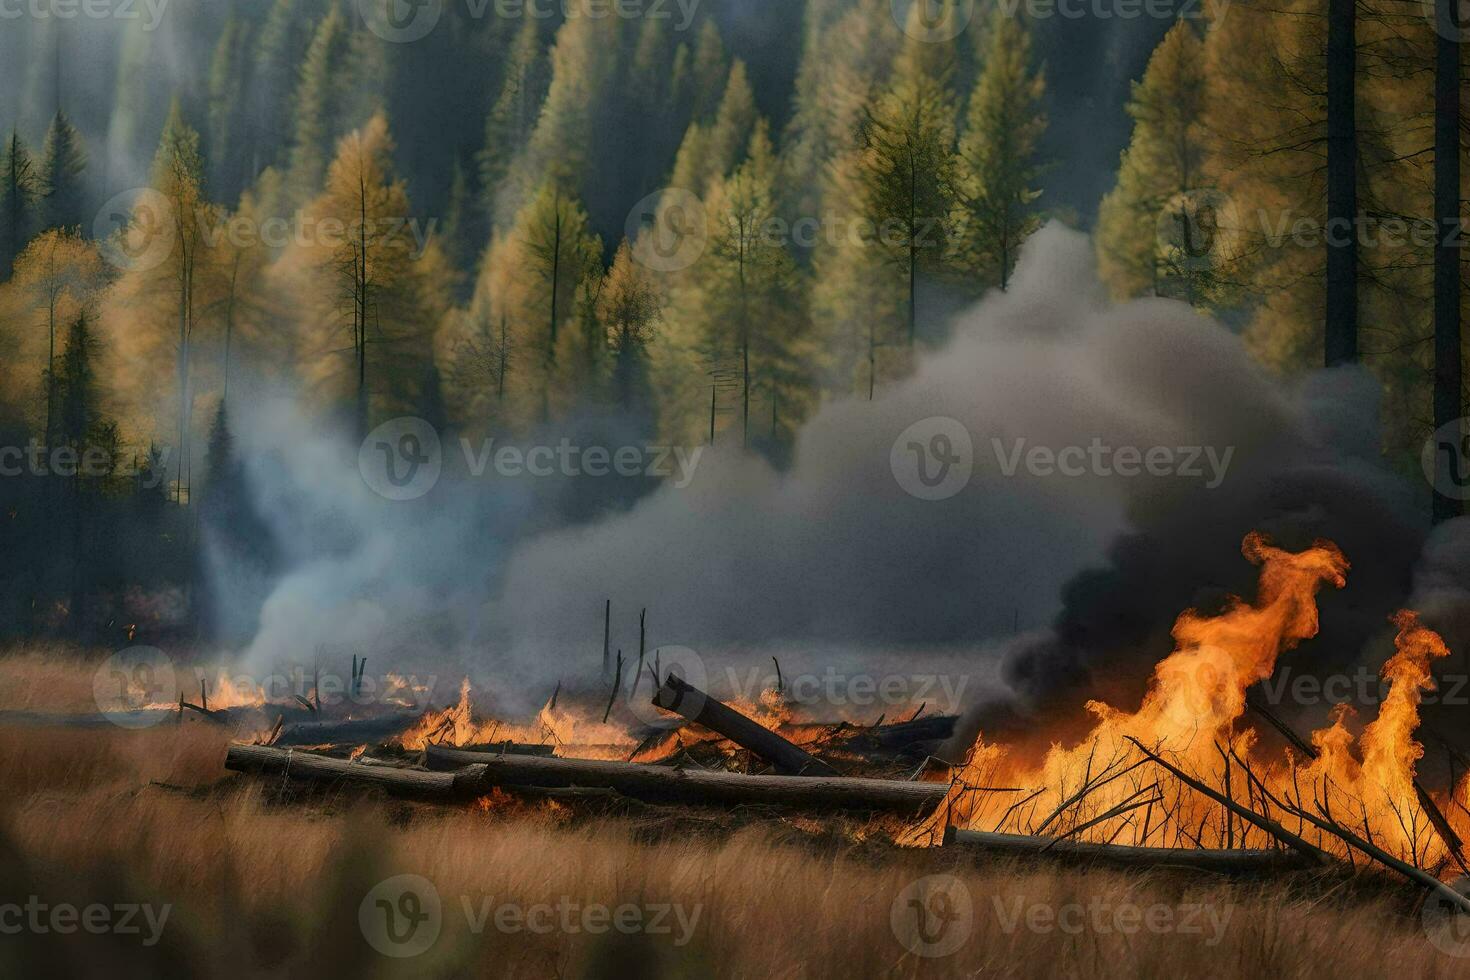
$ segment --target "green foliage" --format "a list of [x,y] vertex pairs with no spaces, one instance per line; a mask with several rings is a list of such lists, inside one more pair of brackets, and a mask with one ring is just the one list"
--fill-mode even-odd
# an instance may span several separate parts
[[957,264],[980,285],[1006,288],[1022,243],[1041,223],[1033,204],[1041,194],[1038,144],[1047,126],[1042,104],[1044,77],[1032,69],[1029,36],[1018,20],[997,12],[981,73],[969,105],[965,133],[960,141],[953,253]]
[[1206,305],[1214,291],[1208,269],[1182,261],[1163,246],[1169,238],[1160,235],[1160,223],[1188,217],[1169,213],[1171,206],[1175,209],[1207,179],[1205,171],[1209,146],[1205,122],[1206,81],[1202,43],[1193,26],[1182,20],[1169,32],[1153,54],[1142,79],[1134,83],[1127,109],[1135,124],[1131,140],[1121,158],[1117,185],[1101,202],[1096,238],[1100,273],[1119,299],[1147,294],[1175,296],[1200,305]]
[[890,84],[869,109],[860,129],[860,152],[857,158],[857,188],[873,246],[886,254],[904,280],[908,292],[906,335],[911,346],[916,336],[918,278],[922,269],[934,269],[942,263],[947,245],[946,220],[954,204],[956,104],[950,85],[953,68],[953,45],[933,43],[911,38],[901,51]]

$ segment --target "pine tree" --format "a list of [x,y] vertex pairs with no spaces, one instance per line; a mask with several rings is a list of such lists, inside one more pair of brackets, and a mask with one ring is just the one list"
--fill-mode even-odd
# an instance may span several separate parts
[[82,179],[87,163],[86,153],[80,133],[71,124],[64,113],[58,112],[48,130],[43,147],[43,159],[39,180],[40,191],[44,198],[42,206],[42,229],[79,228],[88,222],[85,190]]
[[287,182],[291,206],[298,206],[314,197],[321,189],[329,162],[333,135],[343,108],[343,71],[347,58],[350,41],[349,32],[339,8],[333,5],[315,33],[300,70],[293,103],[293,138],[289,155]]
[[299,66],[313,35],[307,15],[302,12],[303,0],[274,0],[260,30],[253,53],[248,97],[249,121],[248,144],[250,148],[249,175],[254,177],[267,167],[277,165],[287,136],[285,123],[290,117]]
[[496,197],[515,157],[528,143],[547,93],[549,74],[537,17],[526,17],[510,56],[501,90],[486,121],[483,145],[478,156],[479,180],[484,211],[492,218],[496,212]]
[[693,55],[691,85],[694,96],[693,117],[696,122],[708,122],[717,109],[723,86],[729,72],[729,66],[721,34],[714,19],[710,18],[702,25]]
[[57,364],[55,381],[58,409],[56,425],[57,445],[71,447],[80,454],[86,449],[100,419],[100,402],[96,369],[99,345],[91,326],[88,313],[82,310],[73,317],[67,331],[65,348]]
[[708,239],[704,255],[676,279],[665,353],[659,356],[659,387],[666,414],[678,419],[666,434],[673,438],[689,438],[700,426],[703,402],[700,386],[707,376],[734,392],[742,446],[756,443],[755,398],[764,389],[772,403],[783,403],[788,421],[798,419],[807,399],[810,330],[797,264],[774,229],[779,228],[776,198],[776,161],[767,128],[762,120],[752,137],[745,161],[729,178],[716,178],[707,195]]
[[178,405],[177,432],[180,456],[175,491],[176,498],[181,504],[187,499],[186,476],[189,470],[190,435],[193,395],[190,384],[191,354],[199,304],[199,273],[205,262],[205,231],[214,218],[214,210],[206,200],[203,183],[204,164],[199,150],[200,136],[184,119],[179,101],[175,99],[163,131],[153,165],[152,185],[169,203],[174,236],[171,250],[164,271],[177,297],[177,324],[176,375]]
[[[337,241],[317,242],[316,266],[330,297],[338,322],[346,324],[351,334],[353,390],[355,394],[355,423],[363,437],[371,427],[370,385],[386,394],[397,385],[412,389],[423,377],[422,371],[389,361],[411,353],[398,348],[409,340],[408,328],[414,321],[414,245],[404,220],[410,212],[405,183],[393,173],[393,145],[385,117],[378,113],[366,126],[343,137],[328,173],[325,190],[310,208],[313,218],[337,220],[352,231]],[[382,378],[370,377],[370,367],[384,374]]]
[[243,167],[245,147],[242,116],[245,108],[239,94],[247,88],[247,73],[250,63],[249,53],[252,41],[250,25],[232,12],[223,27],[212,57],[208,79],[208,157],[211,185],[227,199],[233,200],[247,175]]
[[1134,83],[1127,109],[1134,123],[1132,138],[1121,159],[1117,184],[1100,205],[1096,237],[1100,275],[1119,299],[1145,294],[1177,295],[1193,303],[1208,304],[1212,285],[1198,263],[1182,262],[1161,247],[1160,223],[1189,221],[1190,217],[1179,205],[1204,182],[1209,148],[1204,120],[1206,83],[1202,42],[1191,24],[1181,20],[1171,29],[1154,52],[1142,79]]
[[613,356],[613,380],[618,403],[625,414],[648,404],[647,351],[662,313],[662,295],[646,268],[635,259],[631,245],[625,239],[620,245],[601,291],[598,314],[606,334],[608,348]]
[[[953,206],[955,178],[955,105],[949,86],[953,68],[953,46],[910,38],[896,62],[892,83],[867,113],[861,129],[860,179],[862,208],[873,229],[874,246],[882,249],[901,272],[907,288],[906,331],[910,347],[916,341],[918,281],[922,267],[939,265],[945,253],[947,219]],[[914,6],[910,16],[919,17],[919,5]],[[953,9],[946,4],[945,16],[954,16]]]
[[26,332],[25,337],[44,339],[44,345],[29,343],[21,353],[40,368],[32,376],[40,379],[45,439],[52,445],[57,419],[57,394],[53,385],[64,325],[87,313],[94,307],[97,295],[105,281],[102,258],[96,247],[74,231],[53,229],[42,233],[29,243],[15,262],[12,286],[26,299],[28,308],[40,316],[39,330]]
[[580,202],[563,189],[562,181],[552,178],[547,181],[523,214],[514,233],[519,246],[518,262],[520,273],[529,283],[525,316],[517,318],[524,323],[542,323],[539,347],[542,353],[542,419],[550,417],[550,385],[555,369],[560,331],[566,318],[575,313],[575,301],[580,287],[601,257],[601,244],[591,232],[587,215]]
[[28,241],[34,224],[38,177],[28,149],[17,132],[13,131],[0,156],[0,277],[8,278],[12,275],[14,263]]
[[955,254],[960,265],[984,284],[1007,288],[1021,244],[1041,222],[1033,206],[1041,190],[1036,186],[1041,172],[1037,146],[1047,124],[1041,105],[1045,79],[1030,67],[1030,37],[1018,20],[997,11],[982,71],[970,101],[966,130],[960,145],[959,189],[955,218]]

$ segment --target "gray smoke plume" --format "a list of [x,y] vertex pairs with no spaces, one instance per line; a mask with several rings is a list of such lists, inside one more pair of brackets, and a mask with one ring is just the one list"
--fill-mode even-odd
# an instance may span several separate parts
[[[802,429],[790,468],[780,472],[752,455],[721,449],[706,451],[687,486],[669,481],[630,507],[571,527],[548,517],[534,501],[563,492],[565,483],[493,484],[450,472],[426,501],[392,504],[369,493],[332,439],[299,436],[306,428],[290,415],[253,423],[258,451],[275,446],[251,471],[263,506],[294,553],[264,602],[250,657],[264,662],[318,642],[388,644],[400,659],[433,656],[483,676],[528,678],[537,693],[561,677],[593,672],[600,656],[603,601],[614,603],[614,645],[636,650],[638,609],[650,610],[650,645],[685,644],[719,665],[767,663],[770,651],[810,672],[824,665],[898,671],[931,662],[966,674],[983,702],[969,725],[1001,730],[1039,715],[1071,716],[1086,697],[1136,704],[1153,664],[1170,650],[1169,629],[1181,610],[1254,594],[1256,570],[1239,555],[1242,537],[1259,529],[1289,549],[1332,538],[1355,564],[1346,589],[1322,596],[1322,636],[1289,655],[1298,670],[1317,670],[1381,654],[1389,615],[1408,595],[1421,541],[1413,490],[1380,462],[1376,386],[1365,372],[1337,369],[1288,385],[1254,365],[1229,329],[1173,300],[1109,304],[1096,283],[1088,238],[1054,224],[1032,237],[1008,294],[995,293],[959,319],[944,347],[922,356],[912,376],[880,388],[877,398],[831,400]],[[954,419],[973,444],[969,482],[946,500],[921,499],[906,468],[910,427]],[[1060,455],[1074,476],[1049,468],[1037,450]]]
[[[1344,591],[1323,598],[1323,635],[1293,655],[1304,669],[1356,658],[1406,592],[1420,540],[1410,489],[1380,464],[1376,386],[1364,371],[1332,371],[1287,386],[1254,364],[1229,329],[1177,302],[1151,299],[1114,306],[1101,297],[1086,236],[1052,225],[1029,242],[1010,293],[992,295],[957,322],[952,340],[871,402],[851,398],[829,403],[803,429],[790,471],[782,473],[735,453],[708,453],[689,488],[665,487],[630,511],[593,527],[555,531],[522,543],[510,556],[493,616],[520,660],[532,664],[591,636],[589,610],[610,595],[616,608],[653,608],[661,641],[691,645],[836,643],[875,650],[895,644],[981,645],[1031,629],[998,648],[1009,691],[997,692],[996,724],[1015,714],[1077,707],[1086,696],[1137,701],[1152,663],[1169,651],[1168,628],[1182,609],[1254,591],[1255,570],[1239,554],[1241,539],[1258,528],[1286,547],[1304,547],[1320,536],[1334,539],[1357,564]],[[964,490],[944,501],[918,499],[901,488],[889,461],[896,439],[916,422],[933,417],[958,419],[973,439],[974,473]],[[1069,476],[1021,465],[1007,475],[1017,449],[1098,446],[1167,451],[1176,475],[1119,475],[1099,469]]]

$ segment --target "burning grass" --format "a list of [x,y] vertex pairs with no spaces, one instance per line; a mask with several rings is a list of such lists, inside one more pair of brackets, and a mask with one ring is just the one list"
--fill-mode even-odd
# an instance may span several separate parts
[[[145,948],[136,936],[28,935],[0,937],[0,972],[18,976],[41,971],[76,976],[235,975],[754,976],[1056,976],[1454,975],[1464,963],[1436,951],[1420,932],[1411,894],[1372,880],[1283,879],[1245,883],[1168,873],[1125,874],[1003,862],[980,865],[962,851],[894,848],[856,827],[836,832],[816,821],[723,823],[692,811],[664,810],[581,819],[560,804],[493,800],[478,809],[447,810],[325,793],[277,801],[274,787],[226,776],[220,768],[226,741],[204,729],[160,727],[143,733],[0,730],[0,809],[6,897],[37,893],[51,902],[149,901],[173,906],[159,943]],[[384,878],[408,872],[431,880],[443,902],[443,933],[428,953],[402,962],[380,956],[364,939],[357,915],[365,894]],[[964,943],[943,959],[914,955],[893,926],[913,882],[934,873],[955,875],[971,899]],[[499,930],[492,916],[478,934],[463,908],[466,896],[475,917],[488,908],[621,907],[664,908],[668,932]],[[1169,926],[1165,931],[1119,931],[1133,910]]]
[[[1141,706],[1131,713],[1097,701],[1088,705],[1096,720],[1092,733],[1074,745],[1053,744],[1039,767],[1018,763],[1004,746],[977,740],[944,805],[910,836],[916,842],[934,839],[945,827],[1070,835],[1093,842],[1178,847],[1278,846],[1281,838],[1253,816],[1287,827],[1322,850],[1351,862],[1358,847],[1337,831],[1343,829],[1408,864],[1446,878],[1467,870],[1458,848],[1470,830],[1470,774],[1437,798],[1417,785],[1415,767],[1424,752],[1416,737],[1422,693],[1433,688],[1431,664],[1449,653],[1442,639],[1407,610],[1394,616],[1396,652],[1382,669],[1393,688],[1377,713],[1354,737],[1346,710],[1281,759],[1257,751],[1258,733],[1245,722],[1249,687],[1272,676],[1280,656],[1318,632],[1317,592],[1325,586],[1343,587],[1349,564],[1337,546],[1325,541],[1296,554],[1274,547],[1257,533],[1244,539],[1243,554],[1261,568],[1255,601],[1238,599],[1217,617],[1186,610],[1175,623],[1176,650],[1157,665]],[[1236,814],[1145,758],[1144,749],[1160,755],[1246,812]],[[1017,803],[969,789],[997,782],[1035,788]]]

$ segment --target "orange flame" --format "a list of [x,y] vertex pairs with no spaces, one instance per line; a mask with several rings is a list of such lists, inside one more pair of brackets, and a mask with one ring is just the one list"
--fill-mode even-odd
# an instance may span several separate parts
[[[1087,705],[1097,720],[1090,734],[1075,746],[1053,745],[1039,766],[1027,767],[1004,747],[979,739],[953,781],[945,805],[908,835],[911,842],[931,841],[944,826],[1043,834],[1079,832],[1080,839],[1159,846],[1273,846],[1268,835],[1144,761],[1130,737],[1239,803],[1297,830],[1326,850],[1342,854],[1345,846],[1335,836],[1310,833],[1313,826],[1293,811],[1335,815],[1397,855],[1427,867],[1446,860],[1446,848],[1433,829],[1415,785],[1415,766],[1424,751],[1415,739],[1423,690],[1432,689],[1431,662],[1449,654],[1443,640],[1408,610],[1395,614],[1395,653],[1382,670],[1392,690],[1355,743],[1347,706],[1334,710],[1331,725],[1310,734],[1315,759],[1252,760],[1256,731],[1242,725],[1248,687],[1272,676],[1280,656],[1318,633],[1317,594],[1323,586],[1343,587],[1349,564],[1335,544],[1322,540],[1298,554],[1276,548],[1257,532],[1244,538],[1243,555],[1261,567],[1256,601],[1233,599],[1222,614],[1210,616],[1188,609],[1175,621],[1175,650],[1157,665],[1138,711],[1128,712],[1097,701]],[[975,787],[1000,784],[1034,788],[1021,798],[975,791]]]

